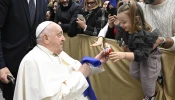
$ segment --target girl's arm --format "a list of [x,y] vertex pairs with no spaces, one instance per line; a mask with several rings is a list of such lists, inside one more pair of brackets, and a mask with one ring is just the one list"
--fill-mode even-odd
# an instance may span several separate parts
[[109,58],[115,62],[122,59],[132,60],[136,59],[134,57],[134,53],[132,52],[112,52],[109,54]]
[[[94,44],[91,44],[91,46],[97,46],[101,45],[102,48],[103,46],[103,38],[107,36],[106,35],[108,31],[109,28],[112,28],[113,30],[115,20],[115,16],[110,16],[109,14],[108,18],[108,22],[103,29],[101,29],[98,35],[99,38],[98,39]],[[112,34],[114,33],[110,33],[108,34]]]

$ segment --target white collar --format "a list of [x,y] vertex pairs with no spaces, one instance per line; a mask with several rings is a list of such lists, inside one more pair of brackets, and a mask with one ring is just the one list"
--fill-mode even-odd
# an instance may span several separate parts
[[37,44],[38,49],[39,48],[46,53],[53,56],[58,56],[58,55],[54,53],[45,47],[41,45]]

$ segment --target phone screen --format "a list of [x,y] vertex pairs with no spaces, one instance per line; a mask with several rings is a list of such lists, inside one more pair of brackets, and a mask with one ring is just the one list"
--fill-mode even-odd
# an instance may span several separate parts
[[117,15],[117,11],[116,8],[112,8],[110,9],[109,10],[109,14],[111,14],[111,16],[116,15]]
[[84,18],[82,14],[78,14],[77,16],[80,20],[84,20]]

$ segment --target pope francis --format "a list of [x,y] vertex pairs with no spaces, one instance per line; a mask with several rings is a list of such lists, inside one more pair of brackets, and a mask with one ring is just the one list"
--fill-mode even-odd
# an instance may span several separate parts
[[[94,70],[92,65],[88,63],[81,64],[79,61],[75,60],[68,55],[63,51],[62,50],[63,43],[65,39],[63,35],[63,32],[60,26],[50,21],[45,21],[38,26],[36,30],[37,44],[23,59],[20,65],[17,78],[14,96],[14,100],[89,100],[88,97],[83,95],[83,93],[87,88],[89,86],[87,81],[86,78],[93,73],[104,71],[103,67],[101,66],[95,69]],[[95,58],[102,62],[102,63],[107,61],[107,58],[102,51]]]

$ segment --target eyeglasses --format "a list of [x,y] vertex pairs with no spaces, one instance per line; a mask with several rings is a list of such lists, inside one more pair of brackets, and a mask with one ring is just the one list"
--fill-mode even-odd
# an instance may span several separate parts
[[97,2],[87,2],[87,5],[90,5],[88,4],[92,5]]

